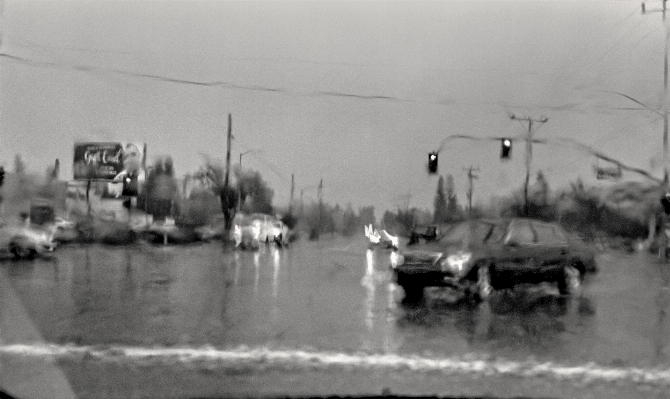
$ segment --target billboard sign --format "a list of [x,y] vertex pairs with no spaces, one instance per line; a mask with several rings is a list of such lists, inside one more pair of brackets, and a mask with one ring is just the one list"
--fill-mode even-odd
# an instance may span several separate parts
[[136,176],[140,174],[144,160],[143,145],[141,144],[120,142],[91,142],[89,143],[75,143],[74,150],[74,180],[99,180],[122,183],[125,176]]
[[74,175],[74,180],[113,180],[123,169],[123,148],[121,143],[106,143],[99,142],[95,143],[75,143],[74,150],[74,165],[73,169]]

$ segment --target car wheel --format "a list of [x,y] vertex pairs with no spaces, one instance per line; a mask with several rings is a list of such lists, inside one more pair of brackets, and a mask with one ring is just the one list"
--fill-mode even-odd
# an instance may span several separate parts
[[559,293],[562,295],[574,295],[578,294],[581,287],[582,279],[580,271],[573,265],[569,265],[564,268],[563,278],[558,282]]
[[480,301],[484,301],[488,300],[491,295],[493,291],[493,287],[491,283],[489,268],[484,266],[478,268],[478,277],[476,287],[476,291],[477,297]]
[[413,279],[409,278],[405,275],[400,272],[397,276],[397,283],[403,288],[405,295],[402,303],[415,303],[419,302],[423,299],[424,295],[424,285],[419,283]]
[[402,287],[405,293],[405,296],[403,300],[404,303],[418,303],[423,299],[424,295],[424,287],[419,285],[408,284],[403,286]]
[[18,259],[31,259],[35,257],[36,253],[35,249],[26,247],[16,243],[12,243],[10,246],[10,252]]

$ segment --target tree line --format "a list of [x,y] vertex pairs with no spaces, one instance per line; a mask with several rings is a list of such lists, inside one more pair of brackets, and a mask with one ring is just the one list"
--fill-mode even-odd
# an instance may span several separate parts
[[[288,226],[317,238],[320,234],[337,234],[347,236],[363,233],[363,226],[370,225],[385,229],[392,235],[408,236],[413,229],[430,224],[449,223],[472,217],[516,217],[523,216],[562,223],[567,229],[577,231],[588,238],[601,234],[632,239],[645,239],[650,246],[661,226],[662,209],[659,200],[664,193],[657,185],[626,181],[619,181],[600,186],[587,186],[579,178],[565,189],[553,191],[543,173],[539,171],[529,189],[527,212],[521,187],[508,195],[492,198],[486,203],[478,202],[469,210],[459,204],[452,174],[438,177],[432,210],[407,207],[384,211],[380,221],[376,219],[374,206],[352,207],[314,201],[307,203],[294,202],[283,207],[273,205],[274,192],[257,170],[233,168],[230,184],[225,187],[225,167],[205,157],[203,164],[197,171],[190,173],[180,182],[176,179],[174,162],[170,156],[159,156],[147,170],[146,179],[135,205],[158,220],[171,217],[186,225],[204,225],[226,213],[232,218],[237,212],[279,215]],[[12,173],[8,173],[2,192],[3,213],[12,214],[22,210],[32,197],[36,196],[54,199],[63,208],[67,184],[59,179],[59,161],[48,168],[43,178],[29,173],[20,155],[15,155]],[[109,196],[106,181],[92,184],[93,190],[102,196]]]

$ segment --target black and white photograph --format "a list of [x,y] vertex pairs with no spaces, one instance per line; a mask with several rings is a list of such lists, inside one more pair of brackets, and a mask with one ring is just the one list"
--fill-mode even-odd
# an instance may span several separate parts
[[0,399],[365,398],[670,399],[670,162],[668,153],[670,10],[666,0],[132,0],[0,0]]

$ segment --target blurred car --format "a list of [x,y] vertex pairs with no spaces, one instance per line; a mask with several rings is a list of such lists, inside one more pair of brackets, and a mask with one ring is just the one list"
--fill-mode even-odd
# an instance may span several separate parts
[[233,233],[231,237],[235,244],[235,248],[248,249],[258,249],[260,245],[259,237],[260,235],[260,227],[256,225],[248,225],[244,226],[236,223],[233,227]]
[[147,242],[157,244],[186,244],[200,241],[201,236],[196,229],[192,226],[181,224],[177,224],[175,218],[168,217],[163,220],[155,220],[143,230],[141,234]]
[[222,233],[222,229],[217,229],[213,226],[209,225],[201,226],[195,228],[195,232],[198,236],[200,240],[204,241],[208,241],[217,238],[221,237]]
[[458,288],[479,301],[488,299],[493,290],[511,288],[519,284],[536,284],[544,282],[556,282],[561,294],[573,294],[579,291],[585,272],[596,272],[595,255],[593,251],[573,239],[558,224],[520,218],[496,220],[471,220],[442,227],[437,239],[421,244],[415,244],[415,249],[408,250],[391,258],[395,281],[404,289],[406,302],[422,299],[424,288],[428,286],[441,286]]
[[433,241],[437,239],[440,235],[440,231],[439,226],[435,225],[429,225],[421,228],[417,228],[412,230],[410,237],[409,244],[414,244],[418,243],[422,240],[427,241]]
[[282,246],[288,245],[290,239],[288,226],[280,220],[270,215],[259,213],[248,215],[241,213],[237,213],[234,218],[233,225],[230,237],[235,243],[236,247],[256,249],[262,243],[275,243]]
[[62,243],[75,241],[78,237],[78,233],[75,222],[61,217],[56,216],[52,223],[54,231],[54,240],[59,243]]
[[259,236],[259,241],[268,243],[272,242],[276,243],[280,245],[286,245],[288,242],[288,237],[289,233],[288,228],[281,220],[271,219],[261,223],[261,228]]
[[75,222],[67,219],[62,218],[57,216],[54,220],[54,226],[58,229],[74,229],[75,227]]
[[372,228],[374,227],[370,224],[369,226],[365,226],[365,235],[369,241],[369,248],[380,246],[384,247],[388,249],[392,249],[397,250],[399,245],[399,241],[397,236],[393,236],[389,234],[385,229],[380,231]]
[[37,255],[41,255],[55,250],[57,246],[54,236],[54,230],[51,228],[39,228],[24,224],[10,224],[4,221],[0,221],[0,252],[9,253],[18,258],[32,259]]
[[250,215],[248,218],[251,224],[259,228],[259,234],[258,238],[259,242],[269,243],[273,242],[282,245],[288,244],[289,229],[282,221],[270,215],[258,213]]
[[55,219],[55,211],[53,201],[45,198],[36,197],[31,200],[30,205],[29,218],[31,224],[42,226],[48,224],[53,224]]
[[225,221],[222,214],[215,218],[208,223],[204,225],[197,227],[195,230],[198,235],[200,240],[206,241],[223,237],[225,230]]

